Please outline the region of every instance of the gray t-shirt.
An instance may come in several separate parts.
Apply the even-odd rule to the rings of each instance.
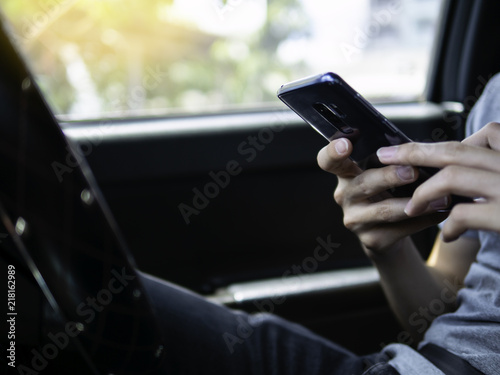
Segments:
[[[500,234],[495,232],[477,231],[469,231],[465,235],[479,239],[481,247],[465,279],[465,287],[458,292],[458,307],[455,312],[441,315],[434,320],[426,333],[420,347],[430,342],[444,348],[462,358],[487,375],[500,373]],[[493,121],[500,122],[500,73],[492,78],[469,116],[467,123],[467,135],[472,134],[488,123]],[[392,357],[390,362],[402,375],[415,374],[442,375],[442,372],[427,361],[417,352],[402,344],[391,344],[383,350]]]

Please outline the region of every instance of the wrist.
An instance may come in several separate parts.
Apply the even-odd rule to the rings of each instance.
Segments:
[[[412,241],[410,237],[404,237],[393,244],[389,246],[382,249],[370,249],[363,245],[363,248],[367,257],[375,263],[382,261],[386,261],[392,258],[396,255],[403,251],[404,249],[409,247],[414,246]]]

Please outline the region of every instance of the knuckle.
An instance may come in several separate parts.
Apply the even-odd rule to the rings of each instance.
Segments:
[[[355,178],[354,183],[356,185],[356,189],[359,193],[361,195],[367,197],[371,196],[373,191],[373,183],[369,182],[367,178],[367,176],[369,172],[366,172],[359,175]]]
[[[461,233],[465,232],[469,225],[469,217],[466,209],[465,204],[461,204],[454,207],[451,212],[446,222],[443,229],[443,236],[451,238],[455,238]]]
[[[442,169],[439,173],[439,178],[441,183],[447,186],[451,184],[452,185],[453,185],[453,181],[461,174],[460,171],[460,167],[454,165],[450,165]]]
[[[449,165],[442,169],[427,182],[420,185],[416,188],[413,194],[413,198],[417,200],[423,200],[427,199],[428,194],[440,193],[442,196],[449,194],[459,182],[463,173],[460,166]]]
[[[405,181],[400,177],[401,170],[400,172],[400,166],[394,166],[396,165],[385,168],[384,177],[384,179],[385,185],[389,188],[399,185]]]
[[[367,185],[366,180],[362,179],[364,180],[359,181],[357,188],[358,189],[361,196],[369,197],[370,196],[372,191],[372,187],[368,184]]]
[[[387,222],[392,222],[393,220],[393,213],[391,208],[386,205],[382,205],[378,207],[377,208],[375,214],[380,221]]]
[[[457,141],[449,141],[451,142],[446,142],[444,145],[444,154],[445,162],[451,163],[457,160],[457,156],[460,156],[464,151],[465,146],[461,143]]]
[[[413,143],[405,144],[404,146],[406,150],[407,160],[414,165],[423,165],[428,159],[433,157],[433,154],[439,153],[441,159],[447,164],[455,161],[458,155],[464,152],[465,146],[461,142],[455,141],[441,142],[438,147],[433,143]]]
[[[449,221],[453,222],[454,226],[462,227],[467,224],[468,218],[467,208],[465,204],[459,204],[454,207],[451,212],[449,217]]]
[[[410,143],[406,146],[408,149],[408,160],[412,162],[411,164],[420,164],[425,157],[427,152],[425,150],[427,149],[420,144],[414,143]]]
[[[323,170],[328,172],[329,170],[329,160],[325,160],[324,155],[324,153],[320,152],[317,156],[317,163],[319,167]]]
[[[350,215],[346,213],[347,214],[344,214],[343,222],[345,227],[349,230],[354,232],[355,230],[358,226],[358,222]]]
[[[341,206],[343,205],[345,198],[345,193],[343,189],[339,188],[335,189],[333,196],[335,201],[335,202]]]
[[[454,172],[452,167],[450,166],[443,168],[439,173],[438,177],[437,177],[441,183],[447,181],[454,176]]]
[[[421,185],[420,185],[414,190],[412,198],[418,200],[422,198],[425,194],[426,189],[427,185],[423,184]]]

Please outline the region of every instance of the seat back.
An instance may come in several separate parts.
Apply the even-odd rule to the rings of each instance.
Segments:
[[[6,30],[0,22],[0,48],[2,55],[0,67],[0,219],[12,238],[14,257],[20,257],[33,275],[64,327],[63,332],[52,332],[45,347],[37,348],[39,354],[59,344],[72,342],[95,373],[137,374],[154,371],[163,357],[162,342],[151,305],[136,273],[134,262],[85,161],[82,150],[68,143],[25,65],[9,39]]]

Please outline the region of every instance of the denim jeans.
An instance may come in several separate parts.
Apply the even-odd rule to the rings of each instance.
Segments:
[[[166,358],[162,364],[163,373],[171,375],[184,374],[251,375],[283,374],[292,375],[340,374],[345,375],[398,375],[397,371],[386,363],[390,359],[379,353],[366,356],[359,356],[315,334],[303,327],[270,314],[261,314],[253,315],[233,310],[210,302],[191,292],[169,283],[144,274],[140,274],[158,319],[165,341]]]

